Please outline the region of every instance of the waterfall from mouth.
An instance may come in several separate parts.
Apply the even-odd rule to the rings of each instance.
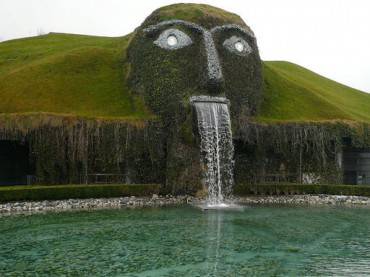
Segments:
[[[207,206],[224,206],[224,200],[230,195],[233,182],[233,168],[234,164],[233,159],[234,149],[232,139],[232,135],[230,117],[228,105],[229,101],[225,98],[218,97],[198,96],[194,96],[189,99],[195,108],[197,116],[198,128],[201,140],[200,145],[202,163],[205,167],[205,182],[208,189],[208,193]]]

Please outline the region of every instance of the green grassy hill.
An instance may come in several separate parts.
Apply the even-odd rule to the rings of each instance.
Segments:
[[[272,61],[270,62],[264,62],[264,71],[265,87],[264,89],[265,99],[259,119],[269,121],[273,120],[292,121],[341,120],[370,121],[370,94],[354,89],[333,81],[295,64],[281,61]]]
[[[98,37],[66,34],[50,34],[43,36],[8,41],[0,43],[0,113],[34,113],[40,112],[89,117],[143,119],[152,117],[141,100],[130,92],[125,81],[129,69],[126,62],[126,48],[130,39],[130,35],[116,38]],[[277,62],[264,62],[264,76],[265,80],[264,99],[261,112],[257,120],[266,122],[277,121],[309,121],[332,120],[350,120],[370,122],[370,95],[332,81],[292,63]]]
[[[48,112],[93,117],[115,117],[144,118],[149,116],[141,100],[131,95],[125,83],[127,68],[125,52],[130,36],[116,38],[98,37],[64,34],[51,34],[43,36],[21,39],[0,43],[0,113]]]

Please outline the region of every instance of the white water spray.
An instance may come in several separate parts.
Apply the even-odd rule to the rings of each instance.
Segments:
[[[230,195],[233,182],[233,159],[234,149],[232,141],[232,137],[230,117],[228,105],[228,101],[226,98],[202,96],[193,96],[190,100],[194,106],[197,114],[198,128],[201,140],[200,145],[202,160],[205,167],[205,181],[208,191],[207,206],[211,208],[216,206],[221,208],[227,206],[224,202],[226,198]]]

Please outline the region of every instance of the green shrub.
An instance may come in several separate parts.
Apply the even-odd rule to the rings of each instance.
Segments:
[[[18,201],[25,200],[56,200],[76,198],[103,198],[129,196],[150,196],[155,193],[158,194],[160,190],[160,185],[156,184],[137,184],[133,185],[121,184],[107,185],[72,185],[38,186],[24,186],[0,187],[0,202]]]
[[[283,195],[306,194],[317,194],[340,195],[347,195],[366,196],[370,196],[370,186],[350,185],[339,185],[317,184],[307,184],[285,183],[273,183],[269,184],[258,184],[254,185],[250,184],[239,185],[234,188],[234,194],[239,196],[254,195]]]

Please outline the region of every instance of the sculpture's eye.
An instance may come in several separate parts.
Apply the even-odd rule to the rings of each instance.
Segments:
[[[167,37],[167,43],[168,45],[173,47],[174,46],[178,44],[178,40],[176,36],[172,35],[171,35]]]
[[[239,37],[233,36],[223,42],[223,46],[231,52],[242,56],[245,56],[251,53],[252,51],[252,49],[246,41]]]
[[[170,50],[174,50],[182,48],[192,44],[192,40],[191,39],[188,35],[181,31],[177,29],[168,29],[164,31],[163,31],[159,36],[153,43],[162,48]]]

